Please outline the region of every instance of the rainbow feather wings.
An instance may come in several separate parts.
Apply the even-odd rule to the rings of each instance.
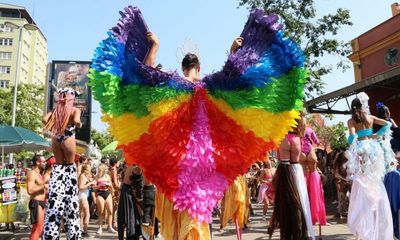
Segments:
[[[174,203],[175,208],[187,212],[199,221],[210,221],[213,208],[222,197],[224,192],[237,176],[245,173],[250,165],[265,156],[267,150],[277,147],[281,140],[294,124],[302,105],[303,88],[307,73],[303,66],[304,58],[302,52],[294,42],[283,37],[278,18],[274,15],[265,16],[262,10],[253,10],[241,35],[244,39],[244,46],[234,54],[230,54],[226,63],[221,71],[207,76],[198,84],[190,83],[179,76],[176,72],[166,73],[143,64],[143,60],[151,45],[146,39],[147,28],[139,9],[128,6],[122,13],[118,25],[108,33],[108,38],[101,42],[96,50],[89,76],[95,99],[99,101],[104,114],[103,118],[109,125],[109,130],[119,142],[127,163],[137,164],[143,169],[146,177]]]

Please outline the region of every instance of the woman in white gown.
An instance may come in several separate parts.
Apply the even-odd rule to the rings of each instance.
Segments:
[[[388,150],[387,141],[390,141],[390,123],[384,120],[368,114],[368,108],[361,103],[360,99],[356,98],[352,102],[351,106],[352,118],[348,120],[349,138],[350,147],[346,154],[348,158],[348,176],[353,180],[348,216],[348,226],[350,230],[358,239],[373,240],[386,240],[393,239],[393,225],[390,207],[388,197],[383,182],[383,176],[393,165],[395,160],[390,153],[390,142]],[[373,123],[384,126],[374,135],[372,129]]]

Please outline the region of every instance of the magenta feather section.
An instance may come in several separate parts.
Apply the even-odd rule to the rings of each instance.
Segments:
[[[182,211],[187,210],[190,216],[201,222],[205,221],[211,223],[213,210],[217,203],[223,196],[224,192],[228,186],[228,182],[224,176],[216,171],[216,164],[213,155],[214,150],[212,143],[208,125],[208,119],[205,110],[204,99],[199,99],[196,112],[193,128],[191,132],[189,141],[186,147],[187,151],[185,159],[179,165],[181,171],[178,177],[178,190],[174,196],[175,209]]]

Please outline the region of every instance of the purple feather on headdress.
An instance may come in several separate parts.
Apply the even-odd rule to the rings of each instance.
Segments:
[[[383,108],[385,105],[381,102],[377,102],[376,106],[377,108],[378,109]]]

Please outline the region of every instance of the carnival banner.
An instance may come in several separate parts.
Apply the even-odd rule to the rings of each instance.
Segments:
[[[10,176],[12,177],[8,177],[0,178],[0,202],[2,205],[6,205],[10,204],[18,202],[17,201],[17,196],[16,181],[16,177],[14,176]]]

